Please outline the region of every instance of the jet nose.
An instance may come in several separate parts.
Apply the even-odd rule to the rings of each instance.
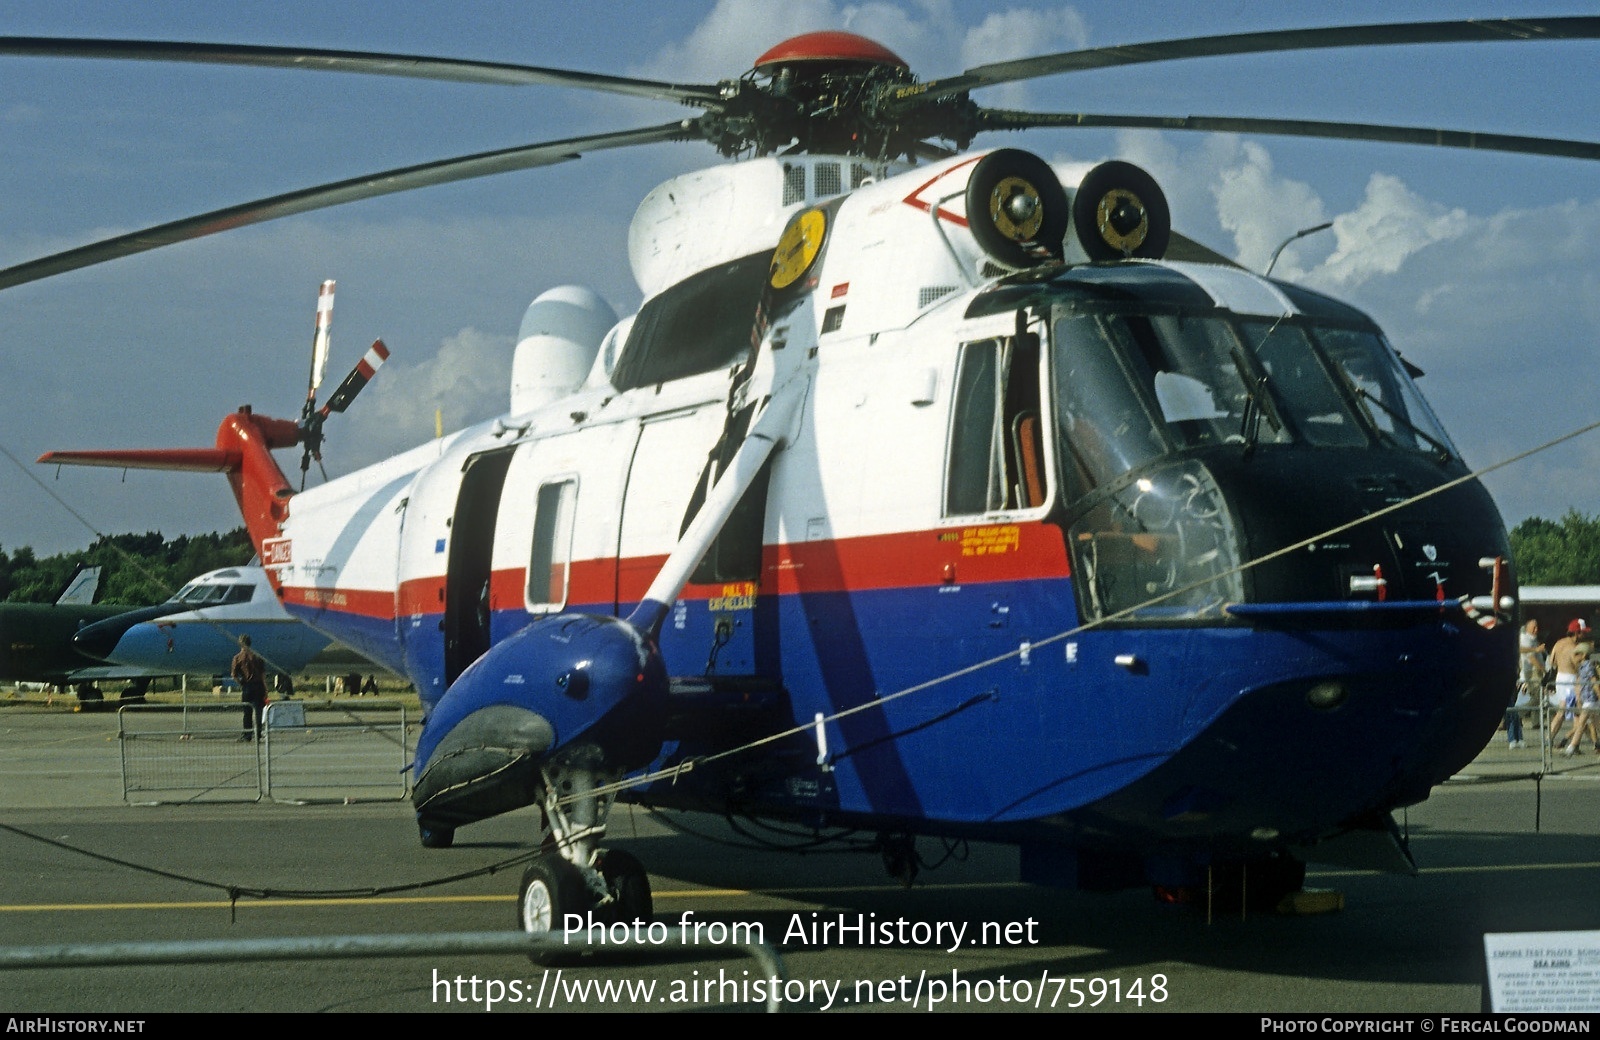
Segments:
[[[118,618],[113,618],[83,626],[72,638],[72,644],[78,652],[100,660],[107,660],[117,644],[132,623]]]
[[[109,660],[121,640],[131,628],[140,623],[156,619],[174,612],[174,608],[164,604],[152,607],[138,609],[81,627],[72,638],[73,647],[79,652],[100,660]]]

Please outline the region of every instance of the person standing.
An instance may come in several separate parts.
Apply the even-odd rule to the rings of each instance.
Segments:
[[[1519,680],[1511,705],[1506,712],[1506,725],[1508,744],[1512,749],[1525,747],[1523,728],[1522,710],[1533,704],[1535,699],[1541,695],[1545,668],[1543,645],[1538,642],[1538,621],[1530,618],[1519,635]]]
[[[243,713],[241,741],[250,741],[260,734],[262,715],[266,702],[266,665],[264,659],[251,648],[250,635],[242,635],[239,639],[240,650],[231,663],[231,676],[240,683]]]
[[[1595,719],[1596,712],[1600,707],[1600,672],[1589,644],[1580,644],[1579,651],[1583,658],[1579,673],[1578,702],[1573,706],[1576,711],[1571,735],[1563,750],[1564,755],[1571,756],[1580,753],[1580,741],[1586,729],[1589,733],[1591,741],[1597,752],[1600,752],[1600,731],[1596,730]]]
[[[1589,626],[1581,619],[1574,619],[1569,624],[1566,635],[1557,641],[1550,651],[1550,666],[1556,673],[1555,689],[1549,700],[1554,714],[1545,742],[1554,746],[1557,734],[1567,716],[1569,701],[1574,719],[1578,700],[1578,676],[1581,660],[1578,650],[1580,640],[1588,638]]]

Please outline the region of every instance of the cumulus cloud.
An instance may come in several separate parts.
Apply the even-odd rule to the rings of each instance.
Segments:
[[[666,44],[639,72],[652,77],[709,82],[740,75],[764,49],[789,36],[827,28],[843,28],[843,16],[832,0],[719,0],[713,9],[684,39]]]
[[[1233,236],[1238,261],[1250,270],[1263,271],[1279,245],[1298,231],[1325,222],[1323,202],[1308,184],[1276,175],[1267,149],[1253,142],[1232,142],[1238,147],[1232,161],[1220,167],[1211,188],[1221,226]],[[1282,273],[1288,277],[1298,270],[1297,258],[1285,250]]]
[[[434,436],[436,416],[446,433],[506,413],[514,340],[510,335],[490,334],[468,327],[442,341],[436,354],[416,361],[394,360],[385,366],[364,393],[362,401],[347,414],[351,417],[350,444],[357,445],[364,462],[379,459],[414,446]]]
[[[1375,172],[1368,183],[1364,200],[1357,209],[1334,219],[1335,250],[1316,273],[1316,280],[1342,287],[1356,286],[1374,276],[1395,274],[1410,255],[1437,242],[1460,238],[1472,224],[1464,210],[1448,208],[1425,199],[1409,189],[1397,176]]]
[[[1069,7],[1056,10],[1013,9],[989,14],[979,26],[967,30],[960,52],[963,66],[970,67],[1087,46],[1088,25],[1077,11]]]
[[[1257,272],[1265,268],[1277,246],[1295,232],[1328,220],[1324,202],[1310,185],[1277,173],[1269,149],[1234,135],[1210,135],[1175,145],[1172,135],[1141,131],[1125,131],[1117,136],[1115,148],[1093,161],[1118,158],[1142,167],[1157,180],[1167,198],[1175,229],[1237,260],[1242,265]],[[1303,276],[1299,249],[1287,248],[1273,273],[1294,279]],[[1073,171],[1076,165],[1058,161],[1058,170]]]

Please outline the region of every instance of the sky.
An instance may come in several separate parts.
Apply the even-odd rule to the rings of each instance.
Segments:
[[[436,409],[451,429],[506,411],[512,341],[528,301],[555,284],[588,284],[626,314],[640,303],[626,260],[626,229],[638,201],[660,180],[721,161],[703,144],[662,144],[354,204],[219,235],[0,292],[0,550],[31,546],[41,555],[85,547],[97,532],[202,533],[238,525],[231,495],[217,476],[39,468],[31,460],[51,448],[209,446],[221,417],[243,404],[292,419],[304,394],[318,283],[338,280],[328,390],[379,335],[395,356],[347,415],[330,420],[324,459],[335,476],[432,437]],[[1405,356],[1428,372],[1420,384],[1471,466],[1492,465],[1596,420],[1600,397],[1591,387],[1600,340],[1600,163],[1402,146],[1229,135],[1055,130],[980,137],[979,146],[1023,146],[1058,164],[1120,158],[1146,166],[1166,189],[1177,229],[1257,271],[1293,231],[1330,220],[1334,226],[1287,249],[1274,273],[1339,297],[1372,314]],[[671,105],[549,87],[499,87],[304,71],[0,57],[0,266],[222,206],[383,169],[562,137],[658,124],[689,112]],[[0,2],[0,34],[182,40],[377,51],[479,59],[704,83],[737,76],[774,42],[807,30],[843,27],[883,42],[925,79],[1028,54],[1191,36],[1319,26],[1505,15],[1506,5],[1475,0],[1116,2],[984,4],[944,0],[706,0],[647,3],[418,3]],[[1376,48],[1194,60],[1053,77],[978,93],[982,104],[1064,111],[1298,117],[1576,138],[1595,137],[1600,41]],[[1600,512],[1600,433],[1509,465],[1486,478],[1509,526],[1527,517]],[[1554,0],[1518,15],[1592,14],[1588,4]]]

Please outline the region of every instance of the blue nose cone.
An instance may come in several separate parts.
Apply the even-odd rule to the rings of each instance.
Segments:
[[[544,760],[581,741],[598,747],[610,767],[626,770],[644,765],[660,751],[668,686],[666,670],[656,643],[628,621],[608,616],[565,614],[541,619],[497,645],[471,665],[444,694],[428,718],[417,748],[417,778],[413,800],[420,813],[459,824],[527,804],[534,795],[527,776]]]

